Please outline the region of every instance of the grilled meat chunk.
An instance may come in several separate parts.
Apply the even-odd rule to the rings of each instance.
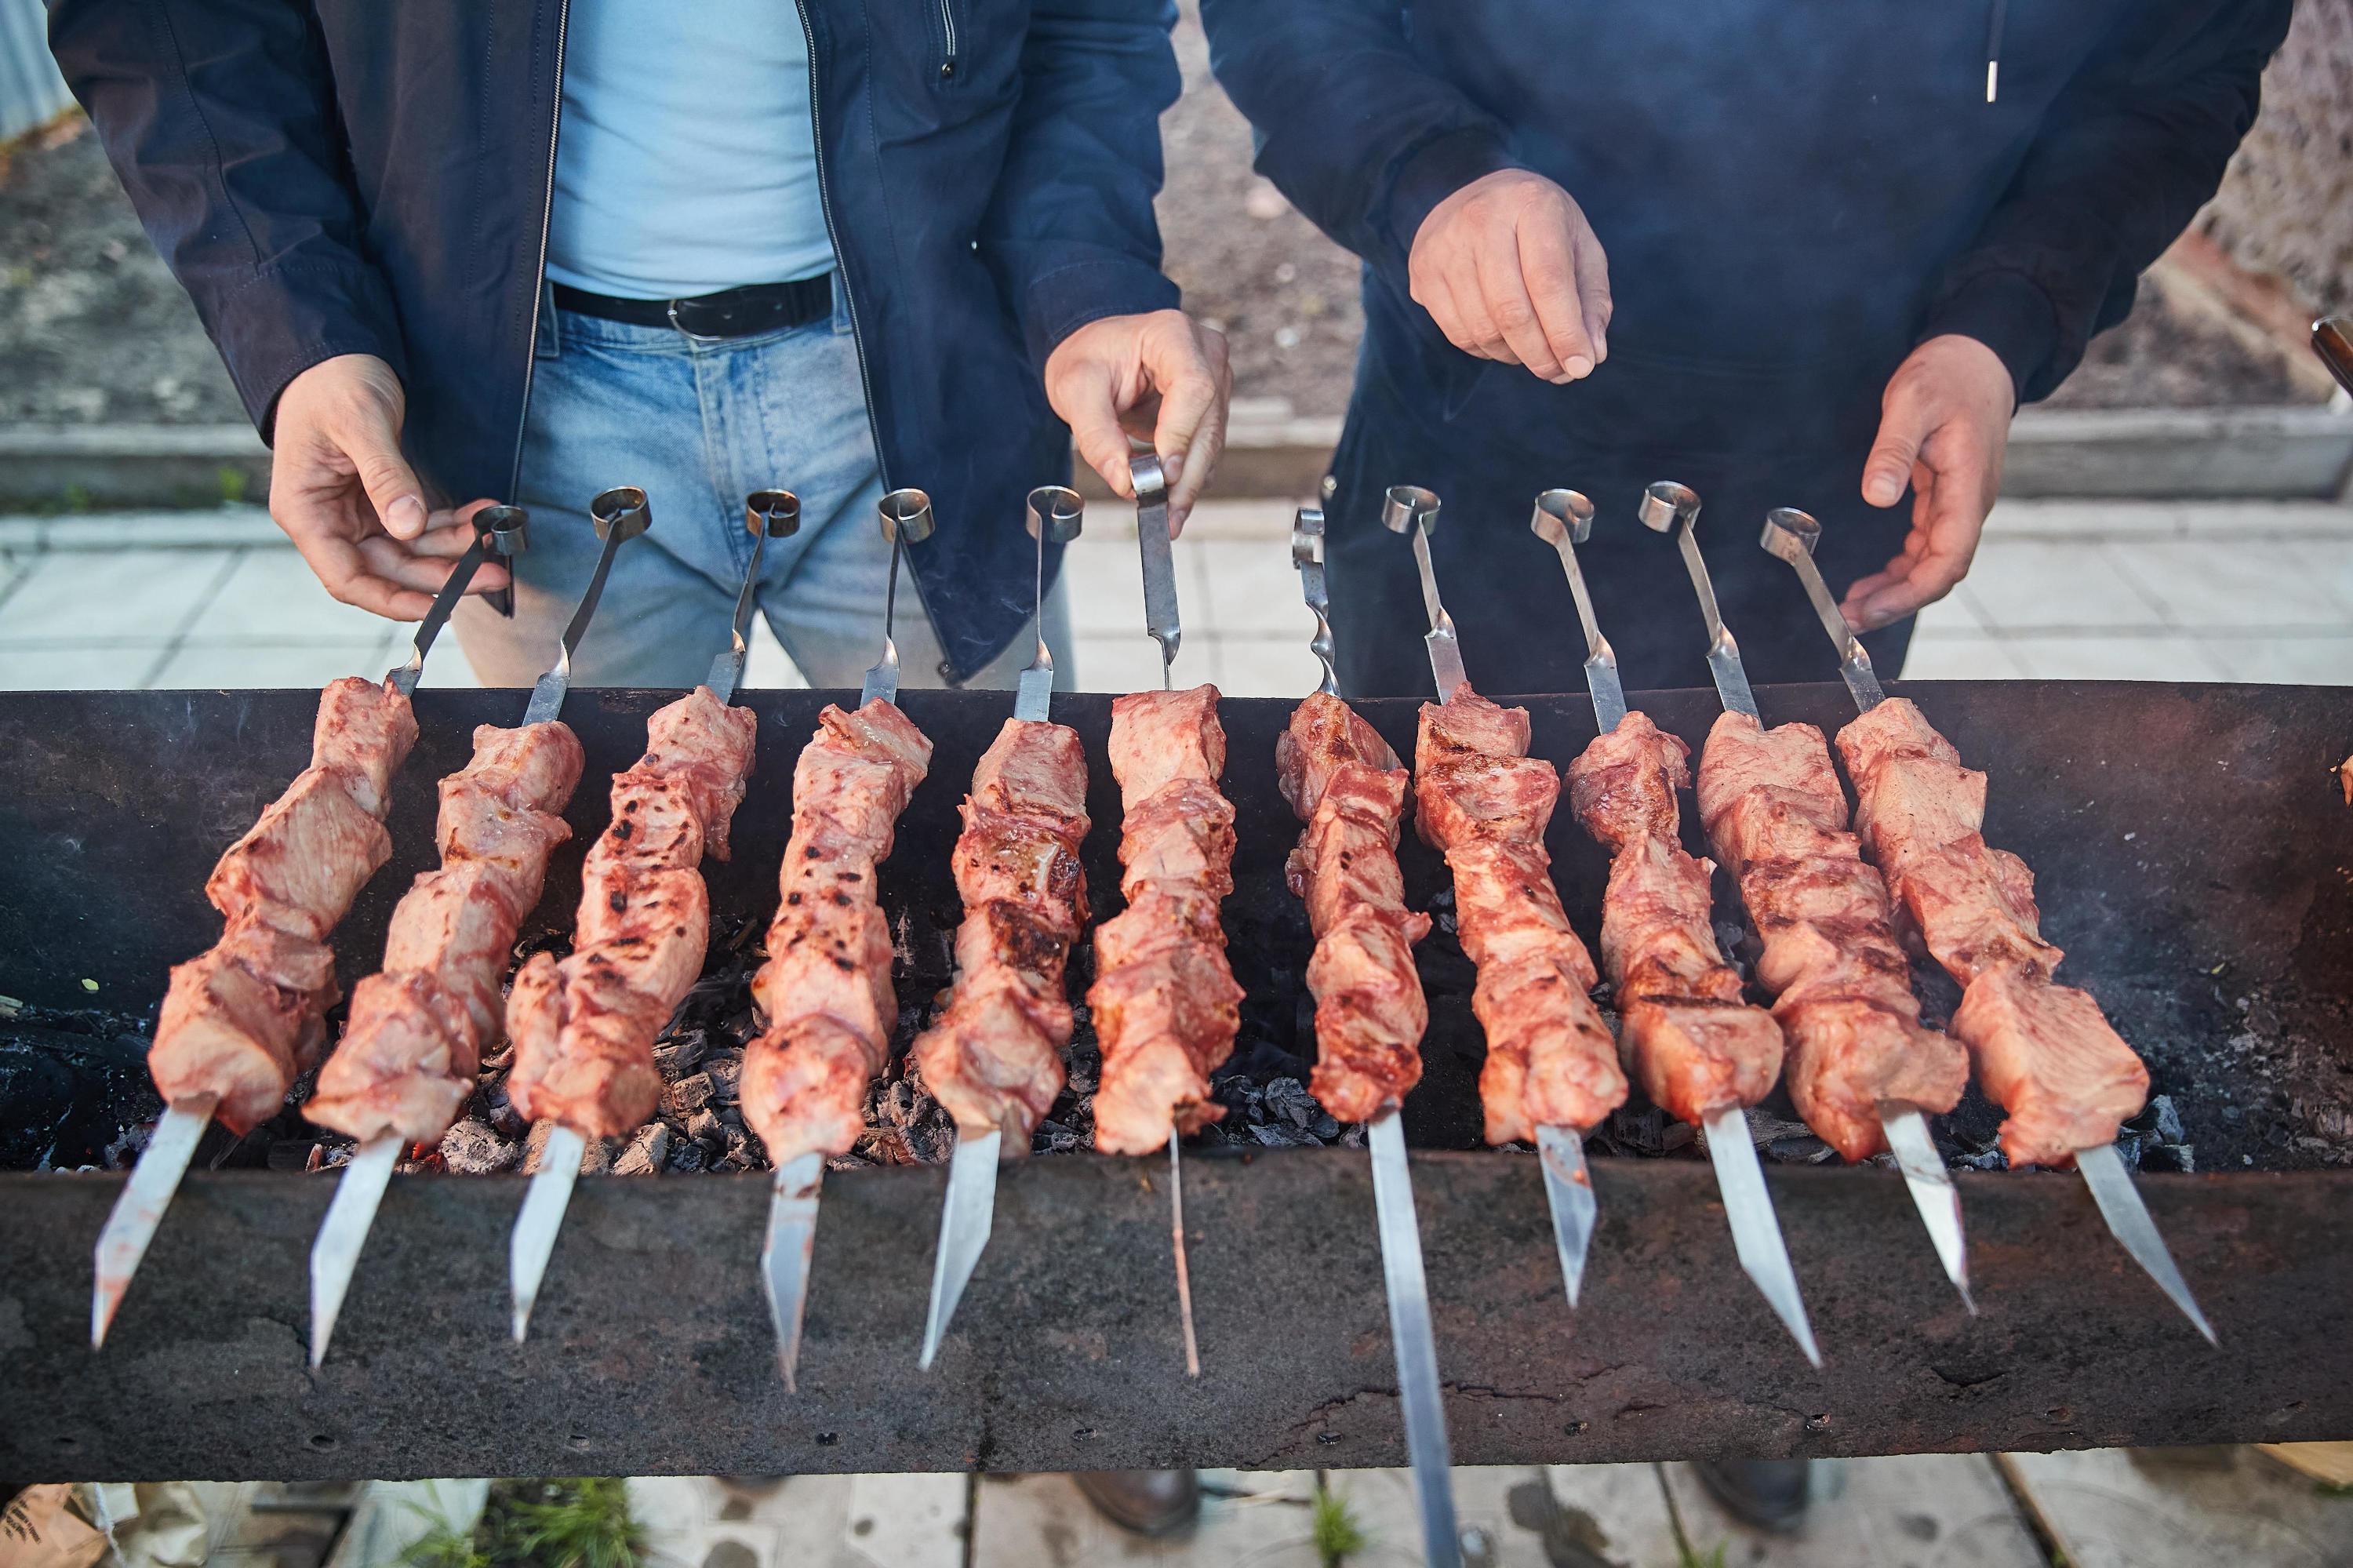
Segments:
[[[151,1075],[167,1105],[206,1093],[217,1097],[215,1117],[240,1135],[278,1111],[295,1075],[313,1059],[323,1036],[322,1013],[337,998],[328,937],[362,885],[390,857],[390,837],[383,826],[391,780],[417,737],[410,700],[391,685],[353,677],[332,682],[322,694],[310,766],[223,856],[206,883],[206,895],[227,920],[219,944],[173,969],[149,1058]]]
[[[861,1129],[867,1086],[886,1061],[898,1011],[892,981],[893,946],[878,898],[878,864],[891,854],[897,819],[928,770],[933,745],[896,706],[879,696],[851,714],[829,705],[795,767],[792,832],[780,869],[780,906],[766,935],[766,959],[752,986],[766,1027],[746,1050],[741,1092],[744,1117],[778,1168],[803,1153],[847,1153]]]
[[[561,817],[585,766],[580,743],[561,722],[511,728],[478,726],[470,766],[441,781],[438,835],[442,864],[418,877],[393,912],[383,969],[355,985],[343,1040],[322,1069],[304,1113],[313,1122],[365,1141],[390,1134],[410,1143],[438,1139],[472,1090],[480,1060],[496,1044],[503,1021],[502,986],[519,925],[539,900],[549,854],[571,835]]]
[[[756,721],[752,712],[723,704],[704,686],[649,715],[648,751],[612,784],[612,821],[586,855],[573,952],[562,960],[538,953],[516,975],[507,1009],[507,1026],[517,1050],[508,1089],[517,1111],[530,1119],[552,1118],[586,1137],[618,1137],[649,1119],[658,1101],[662,1082],[652,1060],[652,1044],[700,973],[708,939],[708,896],[698,865],[705,852],[724,859],[729,821],[743,797],[753,761]]]
[[[1085,755],[1076,732],[1056,724],[1009,719],[976,768],[953,860],[965,914],[955,940],[957,972],[949,1003],[913,1047],[912,1057],[928,1089],[968,1135],[1002,1130],[1006,1156],[1020,1155],[1066,1080],[1060,1053],[1074,1029],[1063,976],[1069,950],[1088,919],[1085,884],[1078,849],[1087,832]]]
[[[1651,1099],[1682,1120],[1697,1123],[1723,1106],[1752,1106],[1769,1093],[1781,1067],[1782,1031],[1770,1014],[1742,1001],[1742,982],[1724,959],[1710,922],[1712,863],[1689,856],[1680,846],[1677,790],[1689,782],[1686,746],[1638,712],[1594,741],[1567,769],[1573,810],[1582,827],[1614,855],[1604,899],[1602,959],[1616,987],[1626,1056]]]
[[[1856,821],[1862,838],[1932,956],[1966,989],[1951,1026],[1974,1055],[1985,1092],[2010,1113],[2000,1132],[2004,1152],[2012,1164],[2068,1165],[2076,1150],[2113,1142],[2123,1121],[2141,1109],[2149,1088],[2147,1068],[2088,995],[2052,980],[2063,951],[2042,938],[2030,871],[2017,857],[1988,846],[1981,833],[1987,776],[1962,767],[1958,754],[1908,699],[1892,697],[1847,725],[1836,738],[1861,801]]]
[[[1123,795],[1122,889],[1128,906],[1097,929],[1097,980],[1087,993],[1104,1061],[1094,1108],[1096,1147],[1103,1152],[1142,1154],[1162,1147],[1173,1125],[1188,1133],[1224,1114],[1209,1098],[1208,1075],[1229,1055],[1239,1027],[1240,988],[1227,960],[1219,904],[1232,888],[1234,809],[1216,787],[1225,760],[1225,736],[1217,715],[1218,690],[1207,684],[1187,692],[1134,694],[1114,701],[1109,747],[1112,767]]]
[[[1342,1120],[1365,1121],[1401,1100],[1421,1075],[1420,1045],[1429,1013],[1410,949],[1430,928],[1428,916],[1407,911],[1396,853],[1409,778],[1387,743],[1337,697],[1319,692],[1300,704],[1276,748],[1282,793],[1307,826],[1286,867],[1290,886],[1305,901],[1316,943],[1305,977],[1316,1002],[1317,1060],[1310,1088],[1326,1110]]]
[[[1763,946],[1757,978],[1770,993],[1788,1046],[1788,1075],[1792,1099],[1810,1128],[1852,1161],[1886,1148],[1878,1107],[1886,1101],[1941,1113],[1954,1108],[1968,1083],[1968,1054],[1951,1036],[1922,1027],[1906,958],[1894,929],[1890,898],[1878,872],[1862,861],[1827,744],[1818,728],[1797,723],[1767,730],[1747,715],[1725,712],[1710,732],[1697,779],[1701,815],[1716,852],[1735,874]]]
[[[1418,832],[1445,854],[1453,874],[1460,940],[1479,971],[1472,1003],[1488,1041],[1480,1083],[1487,1141],[1532,1140],[1539,1125],[1589,1129],[1625,1100],[1628,1087],[1613,1038],[1588,994],[1598,977],[1590,956],[1570,926],[1552,881],[1543,836],[1558,798],[1560,777],[1549,762],[1525,756],[1530,734],[1526,711],[1492,704],[1463,683],[1444,705],[1425,704],[1420,710],[1415,779]]]

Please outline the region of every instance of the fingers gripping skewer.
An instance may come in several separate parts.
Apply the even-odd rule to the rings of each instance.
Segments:
[[[892,546],[887,582],[883,649],[879,662],[866,672],[860,700],[862,704],[879,699],[896,703],[902,665],[893,636],[896,584],[906,546],[928,540],[935,528],[932,504],[927,493],[918,489],[899,489],[887,493],[877,504],[881,535]]]
[[[979,1135],[962,1129],[953,1154],[919,1366],[926,1370],[933,1364],[949,1322],[985,1247],[993,1224],[993,1209],[1003,1133],[994,1128]],[[1083,520],[1083,499],[1066,486],[1040,486],[1029,493],[1026,527],[1038,543],[1033,609],[1037,623],[1036,655],[1018,678],[1014,718],[1024,722],[1044,723],[1050,720],[1054,666],[1042,621],[1045,546],[1070,543],[1080,535]]]
[[[526,1338],[530,1319],[586,1148],[586,1139],[575,1129],[558,1124],[551,1129],[510,1239],[512,1340],[519,1344]],[[559,715],[569,686],[572,659],[591,621],[619,546],[645,533],[651,525],[650,505],[643,489],[617,486],[594,497],[589,514],[604,545],[589,584],[564,633],[556,663],[537,680],[523,724],[549,723]]]
[[[2111,1142],[2073,1150],[2075,1161],[2110,1231],[2174,1304],[2211,1343],[2216,1333],[2190,1291]],[[1868,714],[1885,699],[1867,654],[1844,620],[1812,555],[1820,536],[1820,524],[1811,515],[1794,508],[1776,508],[1768,514],[1760,542],[1765,550],[1795,568],[1840,658],[1841,673],[1861,713]]]
[[[731,621],[731,648],[715,656],[704,683],[723,704],[731,701],[748,656],[748,631],[756,604],[766,540],[788,537],[798,532],[801,507],[798,498],[790,491],[765,490],[747,496],[744,512],[745,526],[753,540],[753,548]]]
[[[184,1097],[167,1108],[99,1238],[96,1247],[91,1323],[92,1348],[101,1348],[112,1319],[219,1102],[218,1095],[201,1094]],[[409,659],[387,673],[384,683],[404,699],[413,695],[429,651],[484,561],[494,556],[509,558],[525,547],[527,517],[522,508],[492,505],[474,516],[474,542],[455,564],[413,639]],[[353,1260],[375,1203],[364,1180],[343,1212]],[[341,1276],[347,1285],[350,1269],[345,1264]],[[388,1173],[391,1160],[377,1157]]]
[[[1936,1151],[1921,1110],[1909,1104],[1890,1100],[1880,1105],[1879,1117],[1890,1150],[1894,1153],[1912,1198],[1947,1275],[1972,1313],[1976,1310],[1968,1288],[1966,1246],[1957,1191]],[[1680,524],[1679,545],[1711,636],[1709,664],[1723,708],[1762,723],[1735,638],[1724,621],[1694,536],[1693,524],[1699,508],[1698,498],[1684,487],[1663,482],[1648,486],[1641,514],[1654,530]]]

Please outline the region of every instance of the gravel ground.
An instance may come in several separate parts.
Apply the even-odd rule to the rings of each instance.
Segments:
[[[225,422],[243,412],[189,305],[145,240],[94,139],[76,118],[0,152],[0,360],[11,372],[0,388],[0,422]],[[1284,401],[1298,414],[1335,414],[1345,408],[1360,327],[1356,266],[1250,169],[1250,128],[1214,84],[1191,0],[1176,36],[1187,94],[1163,122],[1169,177],[1159,205],[1168,267],[1195,311],[1223,327],[1232,345],[1238,397]],[[2266,111],[2203,224],[2240,259],[2281,268],[2308,297],[2342,306],[2353,300],[2353,159],[2345,156],[2353,97],[2342,85],[2353,51],[2353,0],[2304,0],[2290,47],[2266,79]],[[2088,408],[2269,404],[2301,400],[2275,364],[2250,355],[2217,328],[2177,316],[2150,295],[2126,324],[2103,337],[2052,405]]]

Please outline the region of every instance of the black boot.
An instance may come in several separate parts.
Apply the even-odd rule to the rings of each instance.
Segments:
[[[1803,1522],[1809,1506],[1810,1487],[1810,1460],[1729,1460],[1695,1462],[1692,1467],[1710,1495],[1738,1520],[1756,1528],[1776,1531],[1792,1531]]]
[[[1147,1537],[1158,1537],[1189,1528],[1198,1517],[1201,1493],[1195,1470],[1139,1470],[1075,1473],[1072,1478],[1082,1492],[1102,1515],[1124,1529]]]

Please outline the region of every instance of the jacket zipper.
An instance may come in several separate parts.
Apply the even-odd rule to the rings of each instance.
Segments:
[[[959,50],[957,35],[952,0],[938,0],[938,8],[943,29],[944,51],[939,75],[944,79],[953,78],[955,73]]]
[[[526,342],[522,402],[519,410],[508,494],[510,502],[517,498],[528,416],[528,404],[535,369],[537,331],[546,291],[545,271],[551,229],[557,137],[560,120],[569,0],[558,0],[554,77],[552,91],[545,186],[529,328]]]

